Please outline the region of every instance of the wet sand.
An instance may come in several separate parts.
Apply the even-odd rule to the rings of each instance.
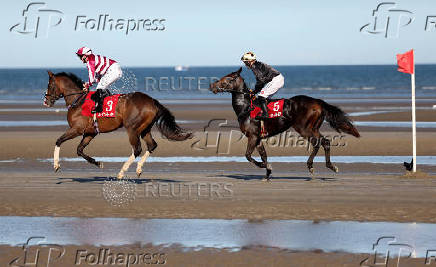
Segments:
[[[220,154],[243,156],[246,148],[246,138],[242,138],[236,118],[230,103],[206,105],[202,104],[189,105],[185,104],[170,104],[166,105],[173,113],[181,126],[196,133],[194,138],[184,142],[171,142],[161,138],[160,134],[153,128],[153,135],[159,145],[153,156],[208,156]],[[403,127],[379,127],[359,126],[357,128],[363,137],[357,139],[348,135],[338,134],[325,123],[321,129],[323,134],[335,139],[332,143],[332,155],[410,155],[412,150],[411,141],[411,129]],[[56,139],[64,133],[68,126],[23,126],[19,127],[0,127],[0,146],[3,150],[0,154],[0,160],[5,160],[18,158],[31,159],[52,157],[52,151]],[[350,117],[356,121],[394,121],[411,121],[410,103],[380,102],[380,101],[357,103],[350,103],[346,102],[336,104],[348,113],[365,112],[364,115]],[[55,112],[60,109],[66,110],[64,105],[58,103],[54,108],[45,109],[39,104],[0,104],[0,121],[66,121],[66,111]],[[97,136],[86,149],[91,155],[106,156],[129,156],[131,149],[124,128],[117,131]],[[269,155],[308,155],[306,142],[299,141],[299,136],[291,127],[287,133],[269,139],[264,141]],[[436,142],[434,128],[417,128],[418,155],[436,155]],[[432,108],[431,100],[417,104],[417,122],[436,122],[436,109]],[[76,146],[80,141],[80,137],[62,144],[61,157],[71,157],[76,155]],[[217,132],[221,132],[219,150],[212,148],[216,144]],[[41,109],[45,111],[13,111],[21,109]],[[209,148],[205,148],[206,134],[208,134]],[[366,114],[373,111],[387,113]]]
[[[374,254],[349,254],[340,252],[332,253],[324,253],[320,251],[302,252],[259,247],[249,247],[237,252],[221,249],[204,249],[197,251],[192,250],[186,251],[176,246],[168,247],[145,245],[130,245],[132,246],[111,247],[73,246],[56,247],[51,256],[50,265],[55,267],[74,266],[185,266],[251,266],[337,266],[351,267],[360,266],[362,262],[368,264],[362,266],[374,266]],[[0,246],[0,265],[8,264],[11,260],[17,258],[22,263],[23,249],[19,247]],[[425,266],[426,258],[400,258],[400,266]],[[39,248],[40,254],[38,264],[46,266],[49,257],[47,253],[49,248],[30,247],[29,251],[35,253]],[[109,253],[119,255],[119,264],[108,264],[111,260]],[[391,258],[387,266],[396,266],[398,258]],[[57,255],[60,251],[65,251],[61,258]],[[383,262],[384,259],[378,258],[377,263]]]
[[[434,187],[436,180],[432,178],[415,179],[403,177],[403,173],[394,174],[398,166],[393,165],[379,166],[366,166],[366,164],[345,164],[341,166],[343,173],[332,174],[319,163],[314,166],[320,172],[313,178],[307,174],[303,164],[274,164],[274,175],[271,184],[260,181],[264,173],[246,163],[225,164],[221,163],[202,164],[194,163],[182,163],[174,164],[154,163],[148,164],[142,178],[136,180],[136,198],[130,205],[118,207],[110,205],[103,195],[104,181],[117,172],[120,164],[107,164],[105,169],[99,170],[80,162],[65,162],[61,173],[52,173],[50,165],[24,161],[20,163],[14,163],[2,172],[0,182],[0,215],[39,216],[117,217],[152,218],[183,218],[262,219],[296,219],[419,222],[436,222]],[[218,194],[211,192],[211,185],[219,185]],[[189,192],[188,184],[195,187]],[[21,171],[26,168],[33,171]],[[230,190],[224,190],[226,184]]]
[[[436,167],[429,165],[419,165],[418,169],[429,174],[423,178],[407,178],[402,164],[337,163],[340,172],[336,174],[325,168],[323,163],[315,163],[317,174],[313,177],[309,175],[304,163],[273,163],[273,180],[269,183],[260,182],[265,172],[248,163],[145,163],[142,178],[136,180],[136,198],[131,204],[119,207],[111,205],[103,196],[103,186],[108,177],[115,177],[122,163],[105,163],[105,169],[99,169],[85,162],[61,162],[61,172],[53,174],[52,163],[38,160],[52,157],[55,140],[64,132],[65,126],[49,127],[0,127],[0,203],[0,216],[68,216],[91,217],[176,218],[197,218],[248,219],[252,220],[275,219],[338,220],[416,222],[436,223],[435,195]],[[186,252],[180,249],[149,247],[150,251],[163,249],[168,256],[167,266],[250,266],[259,265],[282,266],[357,266],[366,256],[340,253],[299,252],[273,250],[268,248],[248,248],[236,253],[223,250],[206,250]],[[216,125],[206,129],[212,140],[219,130],[224,133],[221,139],[223,146],[205,148],[202,143],[205,139],[205,127],[210,119],[227,119],[231,129],[237,130],[234,113],[228,104],[206,105],[167,105],[179,120],[188,121],[180,125],[195,132],[195,138],[185,142],[171,142],[162,138],[154,129],[153,134],[159,146],[152,156],[160,157],[173,156],[244,156],[247,140],[231,141],[228,129],[223,130]],[[359,139],[349,136],[344,137],[342,145],[332,146],[332,156],[390,156],[411,155],[411,134],[409,128],[357,127],[363,136]],[[346,112],[356,112],[377,110],[389,107],[393,112],[352,117],[355,121],[409,121],[411,111],[399,109],[410,104],[404,103],[377,102],[360,104],[339,104]],[[131,151],[124,129],[114,133],[99,135],[84,151],[93,156],[114,156],[127,158]],[[265,142],[268,156],[309,156],[306,144],[296,144],[296,132],[291,129],[291,136],[279,145],[270,140]],[[65,120],[65,112],[36,112],[0,111],[0,120]],[[169,196],[165,193],[155,196],[146,195],[148,186],[163,186],[167,189],[180,184],[206,184],[200,197],[190,195],[185,187],[180,197]],[[436,136],[433,129],[418,129],[418,155],[436,156]],[[431,109],[431,104],[418,104],[417,121],[436,121],[436,110]],[[78,138],[62,145],[60,157],[76,157]],[[207,186],[213,184],[230,185],[232,195],[212,195]],[[1,247],[0,252],[0,262],[19,252],[19,248]],[[39,104],[13,105],[1,104],[0,108],[40,108]],[[422,266],[423,259],[408,259],[407,266]],[[323,125],[324,134],[333,136],[337,133]],[[128,177],[135,178],[136,164],[132,164]],[[67,251],[72,251],[67,258],[71,262],[76,247],[68,247]],[[135,250],[139,249],[126,246],[117,249]],[[324,157],[322,149],[318,157]]]
[[[226,218],[295,219],[421,222],[436,222],[436,210],[431,208],[436,200],[434,193],[436,166],[419,164],[418,169],[428,174],[425,178],[416,179],[404,177],[405,171],[401,161],[396,164],[359,163],[337,163],[340,171],[337,175],[326,168],[323,163],[315,163],[316,176],[312,177],[308,172],[305,163],[272,163],[273,171],[271,184],[260,182],[265,172],[250,163],[219,162],[201,163],[145,163],[142,179],[136,180],[139,194],[137,200],[126,208],[119,208],[109,205],[102,195],[102,186],[107,177],[115,177],[123,163],[105,163],[105,169],[99,169],[85,161],[71,162],[61,161],[61,172],[53,173],[51,161],[40,161],[52,158],[55,141],[67,127],[0,127],[0,169],[0,215],[45,216],[83,216],[159,218]],[[246,138],[241,138],[230,105],[216,104],[208,106],[202,105],[170,104],[170,108],[178,120],[199,121],[207,123],[181,124],[195,132],[195,138],[182,142],[174,142],[163,139],[158,131],[152,130],[159,147],[150,157],[191,156],[245,156]],[[359,127],[362,137],[341,136],[325,126],[324,135],[340,137],[332,142],[331,154],[335,156],[406,156],[411,154],[411,134],[408,129]],[[230,183],[234,191],[231,198],[200,199],[142,198],[145,186],[152,180],[156,183]],[[99,135],[84,151],[92,156],[128,157],[131,151],[125,130]],[[268,156],[308,156],[307,142],[301,141],[292,129],[288,134],[264,141]],[[433,129],[418,130],[418,155],[436,156],[436,141]],[[397,109],[408,104],[375,102],[360,104],[338,104],[348,112],[375,110],[389,107]],[[59,120],[65,118],[65,112],[42,114],[6,112],[5,116],[10,120],[30,119]],[[409,111],[403,111],[361,116],[358,120],[387,121],[403,120]],[[80,137],[62,144],[60,157],[77,157],[76,150]],[[423,121],[436,121],[436,110],[428,109],[428,103],[419,105],[418,118]],[[220,120],[212,123],[205,129],[210,118],[228,119],[227,127],[219,127]],[[134,162],[126,175],[130,178],[136,178]],[[322,148],[317,156],[324,158]],[[23,108],[19,104],[11,108]],[[38,105],[26,105],[27,109]],[[218,131],[221,135],[217,144]]]
[[[247,138],[239,139],[243,136],[235,127],[232,132],[225,130],[219,134],[216,130],[206,132],[200,131],[195,131],[195,138],[182,142],[173,142],[161,137],[160,133],[153,131],[152,134],[158,145],[152,156],[159,157],[184,156],[244,156],[247,144]],[[355,138],[351,136],[339,134],[329,130],[323,134],[335,139],[331,142],[331,155],[336,156],[402,156],[411,155],[412,148],[411,139],[411,134],[406,132],[361,132],[362,138]],[[0,154],[0,160],[23,159],[43,159],[52,158],[56,140],[64,131],[42,131],[34,132],[22,131],[0,132],[0,146],[2,150]],[[102,157],[107,156],[128,157],[131,153],[131,147],[126,133],[121,130],[113,133],[98,135],[88,146],[84,151],[90,155]],[[269,156],[309,156],[306,140],[301,139],[295,131],[291,131],[287,134],[271,138],[263,142]],[[418,132],[417,147],[418,155],[427,156],[436,155],[436,134],[431,132]],[[77,157],[76,149],[82,138],[78,138],[65,142],[61,147],[60,157]],[[324,152],[321,148],[317,156],[323,157]],[[145,142],[142,149],[146,149]],[[229,171],[233,168],[229,166]],[[219,136],[219,142],[216,141]]]

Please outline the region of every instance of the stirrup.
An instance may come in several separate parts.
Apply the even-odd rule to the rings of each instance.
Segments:
[[[261,127],[260,128],[260,137],[263,138],[266,136],[267,136],[268,133],[267,132],[265,129],[264,125],[264,121],[262,120],[260,120]]]
[[[96,103],[93,110],[92,109],[91,113],[101,113],[103,110],[102,105],[104,104],[99,105],[101,104]]]
[[[97,134],[99,134],[99,129],[97,119],[96,115],[97,116],[95,112],[93,115],[93,120],[95,129]]]

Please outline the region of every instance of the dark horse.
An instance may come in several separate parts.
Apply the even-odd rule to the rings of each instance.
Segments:
[[[352,135],[356,137],[360,137],[359,133],[345,113],[340,109],[321,100],[302,95],[295,96],[289,99],[285,99],[282,116],[278,118],[266,119],[263,124],[267,134],[265,137],[260,135],[260,121],[251,119],[249,114],[251,96],[250,92],[243,79],[240,75],[242,68],[237,71],[229,74],[210,85],[210,89],[213,93],[224,92],[232,93],[232,106],[237,116],[241,131],[248,139],[248,143],[245,155],[248,161],[253,163],[258,167],[266,169],[266,180],[270,180],[271,168],[267,161],[267,156],[266,151],[261,141],[262,138],[267,138],[283,132],[292,127],[303,137],[308,139],[313,147],[312,152],[307,161],[307,166],[310,172],[314,174],[313,161],[318,151],[321,144],[325,151],[326,167],[338,173],[338,168],[330,162],[330,141],[321,134],[319,130],[325,118],[332,128],[339,132],[344,132]],[[259,162],[251,157],[255,148],[256,148],[263,162]]]
[[[123,178],[130,165],[142,152],[140,137],[144,140],[147,145],[147,150],[138,163],[136,172],[139,178],[142,172],[142,166],[150,154],[156,149],[157,145],[151,134],[151,129],[155,122],[159,130],[164,136],[171,140],[182,141],[192,137],[192,133],[183,131],[176,123],[174,117],[168,109],[167,109],[156,100],[143,93],[137,92],[120,95],[116,109],[116,118],[97,118],[99,133],[111,132],[123,126],[126,128],[131,146],[133,151],[127,162],[125,162],[118,175],[119,179]],[[59,153],[61,144],[66,141],[74,138],[78,136],[82,136],[82,140],[77,148],[77,154],[85,159],[90,163],[102,168],[103,164],[97,161],[83,152],[84,149],[98,133],[92,118],[81,115],[81,106],[85,97],[85,93],[83,93],[83,83],[78,77],[73,74],[62,73],[54,74],[48,70],[49,79],[48,86],[44,99],[44,105],[51,107],[54,105],[55,101],[63,97],[68,108],[67,119],[70,127],[62,136],[57,139],[54,154],[54,170],[58,171],[60,167],[59,162]]]

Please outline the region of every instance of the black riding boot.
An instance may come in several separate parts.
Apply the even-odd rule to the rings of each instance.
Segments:
[[[261,108],[262,112],[262,114],[258,115],[257,118],[260,119],[267,119],[269,118],[268,113],[266,98],[260,96],[258,97],[257,98],[259,107]]]
[[[95,107],[94,110],[90,113],[99,113],[103,111],[103,101],[102,90],[98,88],[91,98],[95,103]]]

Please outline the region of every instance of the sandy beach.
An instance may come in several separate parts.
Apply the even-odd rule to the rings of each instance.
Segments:
[[[6,1],[2,7],[2,60],[0,64],[0,267],[71,267],[75,266],[112,267],[158,266],[221,267],[269,267],[436,266],[436,54],[432,43],[436,29],[436,2],[310,1],[283,1],[279,3],[260,1],[160,1],[106,2],[74,1]],[[248,114],[248,107],[263,110],[264,128],[255,114]],[[93,107],[98,113],[98,123],[93,121]],[[100,133],[117,127],[121,128],[109,133]]]
[[[304,162],[272,162],[273,174],[271,183],[260,182],[264,172],[247,162],[158,162],[146,163],[142,177],[136,181],[140,193],[144,193],[144,186],[150,182],[189,183],[230,183],[234,191],[231,198],[202,199],[141,198],[138,194],[138,199],[127,208],[111,207],[102,196],[102,185],[105,179],[116,176],[122,162],[105,162],[105,169],[98,169],[83,160],[61,162],[62,170],[53,174],[51,161],[55,139],[65,131],[66,126],[33,127],[0,127],[0,165],[2,169],[0,183],[1,215],[46,216],[84,216],[160,218],[231,218],[342,220],[421,222],[435,222],[435,209],[428,209],[435,200],[433,187],[436,170],[434,165],[420,165],[419,170],[427,174],[424,178],[407,178],[401,162],[388,164],[370,163],[336,163],[340,171],[337,175],[326,168],[322,162],[315,163],[316,175],[312,177],[307,170]],[[170,104],[169,107],[184,127],[196,133],[194,138],[184,142],[174,142],[163,139],[157,131],[152,132],[159,146],[150,157],[244,157],[247,139],[240,138],[234,115],[229,104],[199,105]],[[411,154],[411,134],[408,128],[368,127],[358,127],[362,137],[340,136],[332,145],[332,156],[407,156]],[[131,150],[124,129],[113,133],[99,135],[85,150],[89,155],[103,157],[128,157]],[[375,114],[352,117],[355,121],[405,121],[411,112],[400,109],[408,104],[385,102],[359,104],[339,104],[347,113],[372,111],[390,107],[389,113]],[[307,143],[300,142],[292,128],[288,136],[264,141],[269,156],[309,156]],[[1,116],[10,120],[64,120],[65,112],[48,112],[44,110],[39,113],[2,111]],[[418,156],[436,156],[434,128],[418,128]],[[435,122],[436,110],[429,108],[427,103],[418,104],[417,121]],[[81,141],[77,138],[62,145],[60,158],[76,158],[76,145]],[[1,105],[0,110],[11,109],[38,108],[34,105]],[[324,125],[324,134],[334,136],[339,135]],[[136,178],[134,163],[126,177]],[[317,157],[324,158],[322,149]],[[210,118],[217,120],[208,126]],[[226,128],[217,125],[224,121]],[[220,134],[219,144],[215,138]],[[206,140],[213,145],[205,145]]]
[[[167,104],[181,126],[195,133],[194,139],[183,142],[167,141],[155,128],[152,133],[159,146],[144,167],[142,178],[137,178],[135,173],[136,163],[132,165],[127,175],[134,187],[135,195],[127,205],[115,205],[105,196],[104,189],[108,180],[116,176],[122,164],[121,159],[126,160],[131,151],[125,130],[97,136],[84,152],[92,156],[108,158],[101,170],[83,160],[75,160],[79,138],[63,143],[61,150],[61,171],[53,173],[52,158],[55,140],[66,130],[66,125],[47,126],[46,122],[61,122],[65,120],[65,107],[59,105],[52,109],[44,109],[38,104],[2,103],[0,107],[0,121],[10,126],[0,127],[0,202],[0,216],[40,216],[150,218],[245,219],[252,221],[273,220],[356,221],[380,221],[436,223],[435,197],[436,163],[419,165],[420,177],[408,177],[401,162],[380,163],[375,159],[369,162],[337,162],[340,173],[334,173],[323,166],[324,151],[320,150],[318,157],[322,162],[315,162],[316,174],[311,177],[304,162],[310,151],[305,141],[300,139],[293,129],[283,135],[263,141],[269,157],[304,157],[300,162],[272,162],[272,181],[267,183],[261,181],[264,171],[245,161],[246,138],[241,136],[230,104],[191,105],[181,104]],[[383,123],[366,126],[356,126],[363,137],[357,138],[337,133],[326,125],[321,128],[324,135],[333,138],[331,156],[382,158],[399,157],[411,159],[411,129],[400,124],[410,120],[411,114],[408,101],[380,101],[359,103],[336,100],[336,104],[345,110],[355,122]],[[301,252],[261,247],[248,247],[236,252],[220,249],[187,250],[182,248],[130,245],[110,248],[122,252],[156,251],[165,254],[166,266],[252,266],[256,265],[285,266],[357,266],[372,255],[337,252],[308,251]],[[417,113],[418,122],[430,122],[418,128],[418,156],[436,156],[436,142],[432,123],[436,122],[436,111],[429,100],[419,102]],[[76,260],[78,250],[99,251],[100,247],[88,246],[67,246],[62,260],[49,266],[65,266]],[[0,263],[6,262],[22,254],[22,247],[1,246]],[[213,157],[242,157],[243,161],[235,162],[201,161]],[[196,157],[200,162],[194,160],[167,162],[166,157]],[[422,266],[424,259],[408,259],[401,261],[410,266]],[[211,191],[212,186],[218,186],[218,192]],[[173,191],[174,187],[179,189],[177,196]],[[36,125],[25,125],[32,120]],[[92,266],[83,261],[81,266]],[[19,123],[11,127],[9,122]],[[397,123],[390,126],[384,122]]]
[[[325,253],[318,251],[302,252],[270,248],[256,247],[248,247],[238,252],[234,252],[223,249],[204,249],[197,251],[192,250],[188,251],[182,249],[176,246],[170,247],[166,247],[147,245],[142,246],[138,245],[133,245],[129,246],[112,247],[76,246],[63,246],[64,254],[59,260],[54,252],[49,266],[59,267],[66,266],[95,266],[99,263],[106,263],[110,262],[110,258],[103,256],[105,252],[120,255],[120,262],[117,266],[192,266],[196,267],[209,266],[213,267],[217,266],[339,266],[350,267],[359,266],[363,263],[369,264],[374,263],[374,255],[368,254],[349,254],[340,252],[332,253]],[[0,256],[0,264],[7,264],[10,258],[17,258],[22,260],[23,254],[22,248],[16,247],[0,246],[0,251],[4,252]],[[411,267],[420,266],[425,266],[426,259],[422,258],[402,258],[400,263]],[[390,266],[395,266],[397,258],[394,258],[389,261]],[[38,264],[47,264],[48,260],[42,257]],[[38,247],[31,247],[29,251],[38,249]],[[384,259],[379,258],[376,262],[382,262]],[[101,255],[94,258],[92,255]],[[8,256],[4,257],[7,252]]]

